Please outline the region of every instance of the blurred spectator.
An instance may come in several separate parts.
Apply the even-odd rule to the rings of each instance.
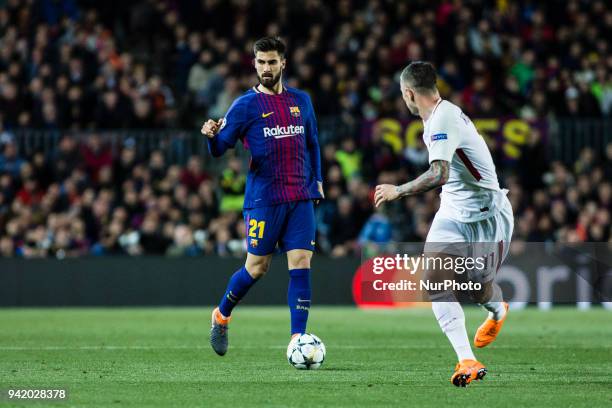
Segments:
[[[81,157],[77,148],[77,144],[73,138],[69,136],[65,136],[60,139],[57,150],[52,159],[53,167],[55,174],[54,176],[56,180],[62,180],[68,177],[80,164]]]
[[[142,249],[142,253],[148,255],[161,255],[165,254],[172,241],[170,237],[165,236],[159,225],[159,220],[156,214],[151,214],[144,219],[139,240]]]
[[[85,169],[90,177],[94,180],[98,180],[98,174],[103,167],[112,165],[112,154],[109,146],[105,145],[105,143],[99,135],[95,134],[89,137],[86,144],[82,146],[81,153],[84,159]]]
[[[13,141],[7,141],[2,147],[2,152],[0,155],[0,173],[7,173],[13,176],[19,175],[22,167],[25,163],[24,159],[18,156],[17,147]]]
[[[246,183],[246,175],[241,172],[241,161],[235,158],[231,158],[228,163],[227,169],[222,172],[221,177],[220,184],[223,194],[220,205],[220,209],[222,212],[231,211],[241,211],[243,206]]]
[[[350,138],[346,138],[342,143],[341,149],[336,152],[335,158],[340,165],[343,175],[346,180],[350,180],[355,177],[360,175],[362,162],[362,153],[358,150],[354,139]]]
[[[174,240],[173,244],[169,247],[167,251],[167,255],[172,256],[196,256],[200,254],[201,250],[196,244],[194,240],[193,234],[191,230],[188,226],[184,225],[178,225],[174,231]]]
[[[392,226],[390,220],[384,213],[382,207],[373,214],[370,217],[363,227],[359,235],[359,243],[365,252],[367,257],[372,251],[377,252],[377,248],[382,247],[391,242],[392,236]]]
[[[545,160],[547,156],[545,145],[541,139],[541,135],[536,128],[530,134],[526,145],[522,150],[518,166],[522,188],[530,192],[543,186],[543,182],[542,178],[547,169],[547,161]]]
[[[338,199],[338,205],[337,212],[331,221],[329,233],[329,239],[331,246],[331,252],[332,256],[345,256],[353,252],[353,248],[354,242],[359,232],[360,225],[356,221],[353,212],[353,201],[351,197],[343,196]]]
[[[193,192],[197,191],[202,182],[209,179],[209,175],[203,171],[202,164],[200,158],[196,156],[192,156],[189,160],[186,168],[182,171],[181,176],[181,183]]]

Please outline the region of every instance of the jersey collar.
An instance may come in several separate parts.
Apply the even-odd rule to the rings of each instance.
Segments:
[[[277,96],[281,95],[288,90],[286,88],[283,84],[282,86],[282,92],[278,94],[270,95],[272,94],[267,94],[262,92],[257,89],[257,86],[253,86],[252,88],[255,93],[258,93],[270,96]]]
[[[440,99],[436,104],[433,109],[430,115],[426,121],[423,122],[426,123],[430,121],[437,109],[439,105],[443,102],[443,98],[440,98]]]

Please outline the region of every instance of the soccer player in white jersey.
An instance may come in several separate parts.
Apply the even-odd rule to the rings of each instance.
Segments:
[[[501,289],[494,281],[495,274],[508,252],[514,224],[511,205],[506,196],[507,190],[500,190],[493,160],[485,142],[469,119],[459,107],[441,98],[436,86],[436,73],[433,66],[426,62],[413,62],[403,70],[400,81],[402,96],[410,112],[421,117],[424,123],[423,138],[429,153],[430,169],[414,180],[399,186],[385,184],[376,186],[375,203],[377,207],[385,202],[442,187],[440,207],[434,218],[426,240],[425,251],[427,256],[442,255],[459,256],[452,251],[432,250],[434,245],[441,249],[440,243],[466,244],[472,247],[495,247],[491,254],[491,268],[480,272],[481,290],[470,293],[473,299],[489,312],[486,320],[479,328],[474,339],[475,347],[484,347],[494,341],[503,325],[509,306],[503,301]],[[429,291],[433,312],[442,330],[446,334],[456,353],[459,361],[451,378],[453,385],[466,387],[471,381],[481,379],[487,372],[485,366],[477,361],[472,351],[465,326],[464,312],[454,293],[442,291],[435,292]],[[440,271],[425,270],[426,277],[440,277]]]

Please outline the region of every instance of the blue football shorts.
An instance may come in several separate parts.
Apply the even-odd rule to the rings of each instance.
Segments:
[[[246,225],[248,252],[257,255],[263,256],[275,252],[277,245],[281,252],[285,252],[295,249],[302,249],[314,251],[315,245],[316,225],[314,209],[314,204],[312,200],[304,200],[257,208],[245,209],[243,213]]]

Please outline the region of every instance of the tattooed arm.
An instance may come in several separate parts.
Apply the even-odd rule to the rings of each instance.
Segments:
[[[376,186],[375,199],[376,208],[386,201],[393,201],[403,196],[416,194],[428,191],[444,185],[448,181],[450,164],[448,161],[440,160],[434,160],[427,171],[414,180],[399,186],[395,186],[388,184],[384,184]]]

